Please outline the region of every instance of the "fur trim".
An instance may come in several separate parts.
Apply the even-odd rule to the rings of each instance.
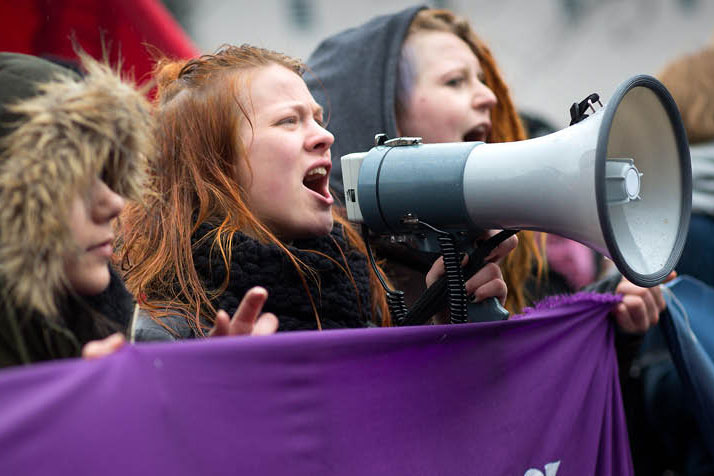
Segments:
[[[46,316],[55,316],[62,296],[67,294],[63,259],[76,250],[67,223],[69,208],[77,194],[86,190],[93,178],[100,174],[109,187],[122,196],[135,199],[140,198],[148,158],[152,153],[152,122],[149,105],[145,98],[108,67],[84,56],[83,63],[88,73],[83,80],[78,81],[68,77],[60,77],[37,87],[40,94],[11,106],[11,110],[25,118],[23,122],[3,140],[0,165],[0,281],[3,287],[3,298],[11,300],[15,306],[28,307]]]

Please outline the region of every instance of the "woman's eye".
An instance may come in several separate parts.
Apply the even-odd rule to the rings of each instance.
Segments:
[[[295,116],[289,116],[278,121],[277,125],[290,125],[297,124],[299,119]]]
[[[458,77],[456,78],[452,78],[446,81],[445,85],[449,87],[458,87],[462,85],[464,83],[465,79],[462,77]]]
[[[316,117],[314,120],[320,127],[325,128],[326,128],[326,124],[325,123],[321,117]]]

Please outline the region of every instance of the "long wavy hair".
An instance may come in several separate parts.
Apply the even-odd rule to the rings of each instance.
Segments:
[[[150,191],[142,205],[128,206],[122,216],[124,243],[119,257],[127,286],[154,319],[178,312],[186,318],[193,329],[203,335],[205,322],[213,323],[216,312],[211,300],[226,290],[231,266],[231,243],[235,232],[244,232],[264,243],[271,243],[279,247],[297,270],[312,306],[318,328],[322,328],[319,315],[307,283],[308,279],[317,279],[312,270],[289,251],[288,247],[247,207],[245,190],[239,185],[237,161],[246,160],[246,147],[239,138],[240,125],[249,118],[241,101],[250,82],[251,72],[270,65],[280,65],[301,76],[304,68],[300,61],[272,51],[245,45],[239,47],[226,45],[213,54],[185,61],[159,60],[154,71],[157,84],[156,111],[158,157],[150,176]],[[222,258],[226,278],[219,289],[205,289],[197,272],[192,253],[192,236],[201,223],[216,222],[217,228],[203,239],[210,240],[210,248]],[[371,305],[373,318],[381,325],[391,325],[384,291],[370,268]],[[333,210],[334,222],[341,224],[348,246],[366,255],[364,243],[350,224]],[[342,255],[342,263],[336,263],[353,283],[356,294],[357,289],[346,259]]]
[[[487,139],[488,143],[518,141],[527,139],[527,135],[514,106],[509,89],[503,79],[490,50],[475,33],[467,20],[447,10],[425,9],[417,13],[409,28],[407,36],[424,31],[436,31],[453,33],[467,43],[478,59],[484,74],[484,82],[495,94],[498,101],[491,114],[492,128]],[[544,249],[545,235],[541,234],[541,239],[536,240],[536,234],[529,231],[519,231],[519,246],[508,255],[501,265],[503,276],[508,288],[506,307],[510,312],[520,312],[529,300],[524,287],[535,267],[537,281],[544,275],[545,261],[541,254]]]

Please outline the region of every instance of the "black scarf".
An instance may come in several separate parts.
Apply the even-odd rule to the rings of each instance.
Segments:
[[[366,257],[356,250],[349,248],[342,234],[342,227],[336,224],[330,235],[295,241],[288,249],[300,260],[316,272],[316,280],[309,271],[304,271],[304,276],[318,312],[323,329],[336,328],[356,328],[369,326],[372,320],[368,267]],[[218,309],[224,309],[230,316],[236,310],[244,294],[252,287],[258,285],[266,288],[269,294],[263,312],[273,312],[279,319],[279,331],[292,330],[317,329],[317,322],[308,296],[297,271],[281,249],[272,244],[263,244],[241,233],[236,233],[233,237],[230,275],[227,289],[211,303]],[[194,247],[193,256],[197,272],[207,290],[218,290],[225,277],[225,267],[217,247],[211,252],[213,238],[201,239],[217,227],[204,222],[193,236]],[[332,261],[310,250],[322,253],[330,257],[344,267],[344,260],[336,246],[340,247],[345,256],[356,285],[356,289],[346,273]]]
[[[102,339],[114,332],[125,332],[135,307],[133,298],[114,269],[109,266],[111,279],[108,288],[98,295],[92,296],[67,296],[61,303],[58,315],[54,317],[41,316],[36,312],[15,308],[7,301],[0,303],[0,368],[10,366],[63,358],[79,357],[83,345],[92,340]]]

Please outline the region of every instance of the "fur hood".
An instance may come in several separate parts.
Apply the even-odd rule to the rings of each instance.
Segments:
[[[38,62],[46,63],[53,72],[50,80],[37,85],[36,94],[1,106],[3,119],[8,111],[20,120],[13,123],[0,142],[0,268],[2,298],[10,301],[13,306],[35,311],[47,317],[56,315],[62,298],[67,295],[63,258],[75,250],[67,222],[71,205],[76,195],[86,190],[92,179],[99,174],[109,187],[122,196],[132,199],[140,198],[147,161],[152,152],[152,123],[149,104],[144,97],[109,68],[87,57],[83,57],[83,65],[88,74],[80,81],[70,73],[54,73],[55,66],[33,57],[26,57],[27,68],[37,68]],[[22,80],[22,66],[10,77],[4,74],[3,61],[9,56],[3,53],[0,57],[0,90],[9,81]],[[14,61],[23,55],[11,55]]]

